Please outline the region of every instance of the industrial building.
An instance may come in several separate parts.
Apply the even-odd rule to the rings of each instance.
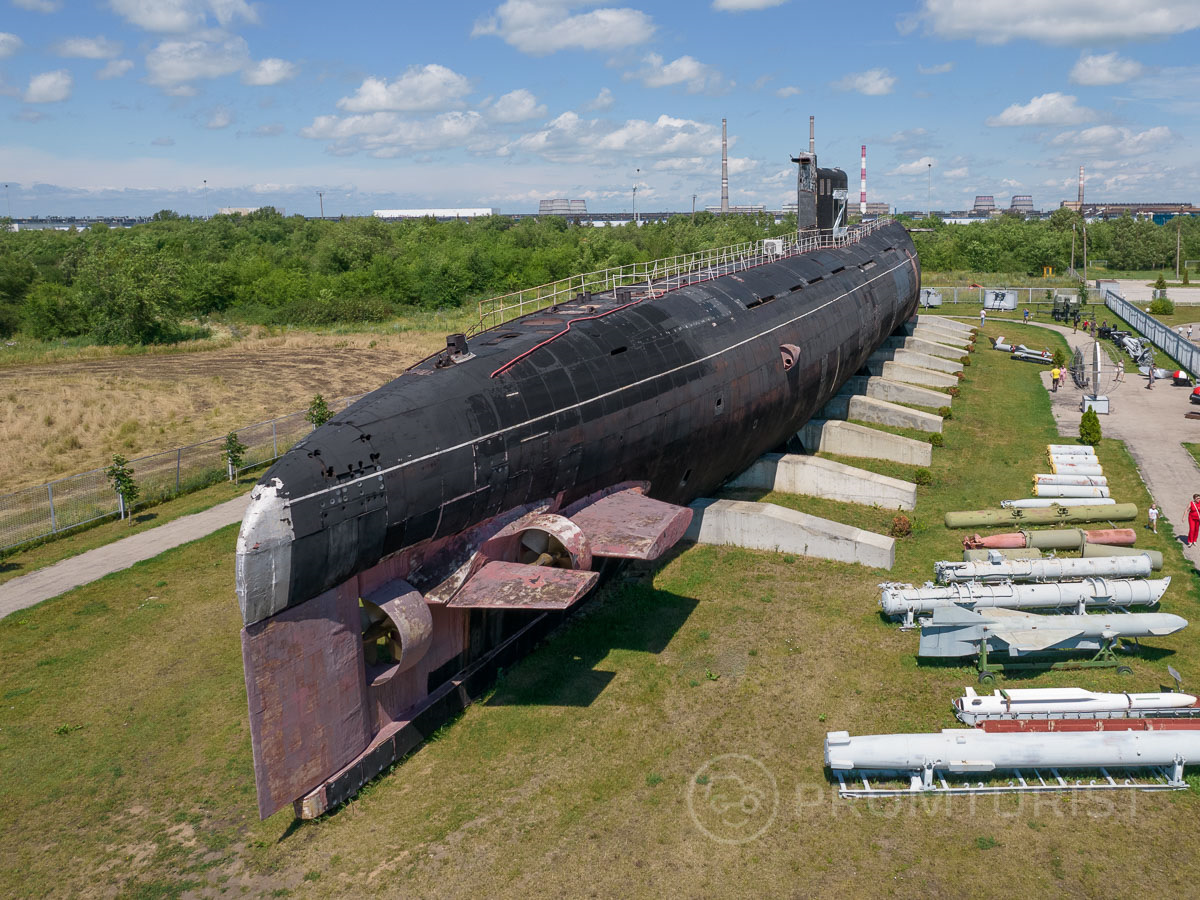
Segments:
[[[539,201],[538,215],[559,215],[563,216],[580,215],[587,215],[586,200],[571,200],[563,198],[552,199]]]

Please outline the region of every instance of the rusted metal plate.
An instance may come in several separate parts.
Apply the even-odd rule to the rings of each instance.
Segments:
[[[647,497],[637,490],[631,489],[608,495],[572,515],[571,519],[587,536],[593,556],[651,560],[656,559],[683,537],[691,520],[692,512],[689,508],[677,506]]]
[[[599,575],[595,572],[526,565],[506,562],[490,562],[477,572],[447,605],[456,608],[524,609],[533,610],[559,610],[567,608],[581,598],[595,585]]]
[[[330,774],[350,762],[369,745],[373,730],[368,706],[356,590],[330,590],[302,604],[242,629],[242,646],[251,725],[253,758],[260,816],[264,819],[321,783]]]

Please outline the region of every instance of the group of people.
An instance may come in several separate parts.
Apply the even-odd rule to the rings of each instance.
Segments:
[[[1097,324],[1094,320],[1082,319],[1079,313],[1075,312],[1073,319],[1073,333],[1077,333],[1081,325],[1085,334],[1090,334],[1093,339],[1097,334]],[[1105,321],[1101,327],[1107,329],[1107,321]]]

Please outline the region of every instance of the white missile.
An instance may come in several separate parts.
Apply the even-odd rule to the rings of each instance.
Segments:
[[[1039,497],[1060,498],[1105,498],[1110,497],[1108,486],[1068,485],[1039,483],[1034,485],[1034,494]]]
[[[1079,464],[1057,463],[1052,461],[1050,466],[1054,474],[1093,475],[1099,476],[1104,474],[1102,466],[1098,464]]]
[[[824,745],[825,764],[834,771],[867,770],[908,773],[921,777],[913,789],[932,788],[930,776],[934,773],[984,773],[999,770],[1172,767],[1174,786],[1181,784],[1183,761],[1200,761],[1200,730],[1017,733],[989,732],[977,729],[945,729],[936,734],[888,734],[851,737],[847,731],[828,732]]]
[[[957,605],[935,606],[930,620],[922,626],[918,656],[950,658],[977,654],[985,641],[990,652],[1007,651],[1012,658],[1048,650],[1099,651],[1108,648],[1118,639],[1169,635],[1186,627],[1187,621],[1181,617],[1165,613],[1125,613],[1085,615],[1039,615],[1011,608],[994,608],[975,611]],[[1052,585],[1025,585],[1024,588],[1046,588]],[[1127,582],[1132,585],[1147,582]]]
[[[1083,475],[1040,473],[1033,476],[1034,484],[1065,485],[1084,485],[1107,486],[1108,482],[1106,476],[1100,475]]]
[[[1152,561],[1148,554],[1143,553],[1139,555],[1089,558],[999,559],[996,563],[987,560],[970,562],[938,561],[933,564],[937,581],[943,583],[978,581],[1043,581],[1097,577],[1137,578],[1150,576],[1152,569]]]
[[[928,585],[920,588],[899,584],[882,584],[880,604],[885,616],[904,617],[906,625],[912,626],[915,616],[930,613],[948,607],[1005,612],[1028,609],[1054,610],[1068,609],[1080,614],[1087,608],[1121,609],[1132,605],[1156,605],[1171,583],[1168,577],[1154,580],[1111,580],[1096,578],[1081,581],[1034,584],[959,582],[941,586]],[[1043,630],[1054,630],[1055,625],[1040,625]],[[1037,623],[1027,627],[1038,628]]]
[[[1051,455],[1048,460],[1053,464],[1078,466],[1081,465],[1101,465],[1098,457],[1085,455]]]
[[[1095,455],[1095,451],[1093,447],[1086,445],[1073,445],[1049,444],[1047,447],[1047,453],[1052,456],[1057,455]]]
[[[1066,507],[1081,506],[1095,506],[1116,505],[1116,499],[1104,497],[1093,497],[1091,498],[1024,498],[1012,500],[1003,500],[1000,504],[1002,508],[1015,508],[1019,509],[1048,508],[1054,506]]]
[[[1197,698],[1189,694],[1169,692],[1145,693],[1112,693],[1094,692],[1079,688],[1024,689],[996,690],[993,695],[977,695],[973,688],[966,686],[964,696],[952,701],[957,717],[966,724],[974,725],[982,718],[1020,718],[1024,717],[1055,718],[1065,716],[1077,718],[1122,716],[1131,713],[1141,715],[1196,706]]]

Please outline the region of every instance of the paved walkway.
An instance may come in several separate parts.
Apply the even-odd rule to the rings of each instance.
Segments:
[[[1200,472],[1192,456],[1182,446],[1183,442],[1200,442],[1200,420],[1185,419],[1185,414],[1194,408],[1190,402],[1191,388],[1173,385],[1170,380],[1157,380],[1152,390],[1146,389],[1147,378],[1133,373],[1126,373],[1124,382],[1110,393],[1110,415],[1100,417],[1103,435],[1124,441],[1147,487],[1181,542],[1187,531],[1187,509],[1193,493],[1200,493]],[[1078,439],[1082,393],[1064,370],[1065,385],[1056,393],[1050,392],[1053,414],[1063,438]],[[1030,322],[1035,326],[1059,331],[1073,348],[1090,346],[1092,338],[1067,326]],[[1200,569],[1200,547],[1183,548],[1184,555]],[[1049,392],[1050,376],[1048,367],[1042,373],[1042,381]],[[1007,321],[1019,324],[1021,319],[995,319],[989,315],[988,323]],[[1144,514],[1138,524],[1145,524]]]
[[[180,518],[143,532],[94,549],[0,584],[0,618],[121,570],[182,544],[202,538],[227,525],[241,521],[250,500],[248,493],[201,512]]]

